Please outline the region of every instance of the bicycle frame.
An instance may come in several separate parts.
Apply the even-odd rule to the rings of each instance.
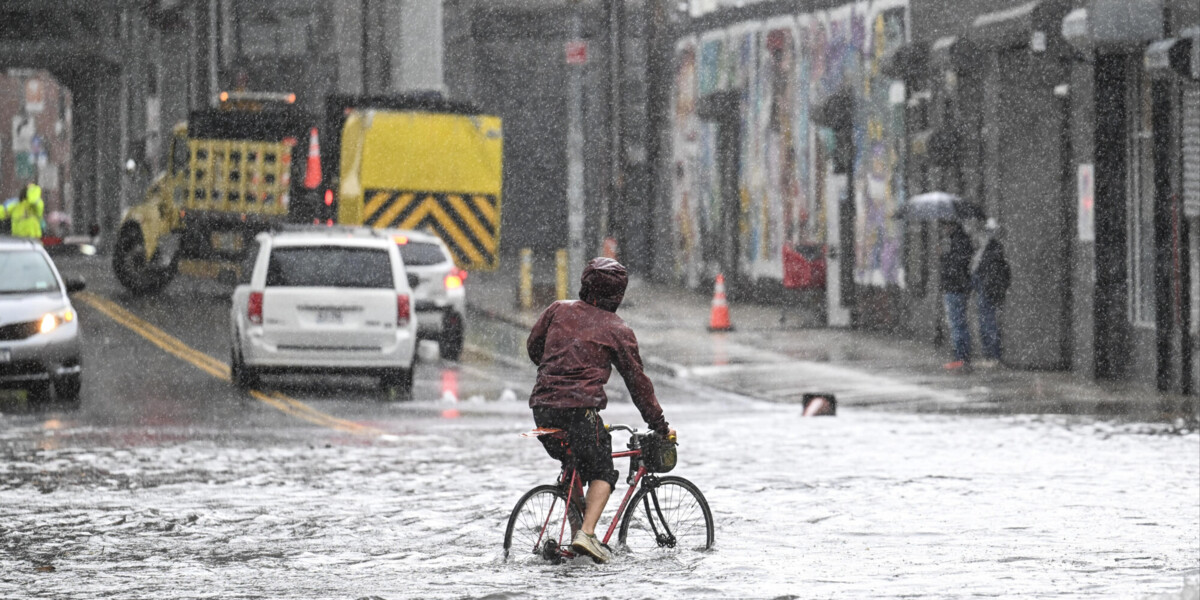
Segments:
[[[601,542],[607,545],[617,527],[620,520],[624,515],[630,500],[639,487],[643,479],[648,473],[644,465],[639,464],[626,493],[613,517]],[[569,472],[569,482],[567,490],[566,507],[564,511],[560,528],[559,540],[563,539],[567,526],[570,506],[577,489],[582,493],[582,483],[579,479],[578,470],[572,466],[563,470],[559,478],[560,484],[566,480]],[[627,458],[632,460],[641,455],[641,449],[612,452],[612,459]],[[575,553],[560,544],[559,549],[563,556],[574,557]],[[553,511],[553,502],[547,516],[547,522],[543,526],[543,535],[549,525],[549,518]],[[541,536],[538,540],[538,547],[541,547]]]

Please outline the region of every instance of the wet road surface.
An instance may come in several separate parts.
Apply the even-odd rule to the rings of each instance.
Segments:
[[[690,380],[655,379],[668,417],[681,434],[680,465],[673,473],[691,479],[706,493],[717,525],[715,550],[659,560],[623,558],[604,566],[576,561],[559,566],[501,559],[502,530],[513,503],[528,487],[553,480],[554,466],[536,442],[515,435],[531,427],[525,401],[534,373],[517,351],[525,333],[503,324],[473,319],[463,363],[442,362],[431,348],[423,349],[414,402],[383,402],[368,380],[270,379],[260,398],[239,394],[219,375],[228,350],[227,295],[219,286],[179,280],[157,299],[130,298],[112,283],[102,262],[79,259],[61,266],[88,275],[92,301],[76,300],[86,338],[84,402],[79,411],[31,411],[7,394],[0,430],[0,597],[95,598],[441,598],[660,597],[664,598],[901,597],[1179,598],[1200,591],[1200,435],[1164,425],[1047,416],[959,417],[842,408],[837,418],[804,419],[798,406],[725,393]],[[633,405],[615,392],[606,420],[640,425]]]

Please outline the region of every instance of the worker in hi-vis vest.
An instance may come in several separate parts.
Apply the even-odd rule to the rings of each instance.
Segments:
[[[20,237],[40,240],[42,236],[42,222],[44,211],[44,203],[41,196],[41,187],[34,183],[29,183],[23,189],[18,202],[7,210],[0,206],[0,220],[7,219],[11,220],[11,236]]]

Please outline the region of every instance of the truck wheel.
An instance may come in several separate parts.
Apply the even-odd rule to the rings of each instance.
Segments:
[[[461,315],[453,312],[449,312],[444,316],[442,331],[439,338],[439,352],[442,359],[457,360],[461,357],[464,344],[464,323]]]
[[[144,239],[141,230],[135,225],[128,225],[121,229],[114,251],[113,260],[114,273],[119,282],[130,291],[136,294],[147,294],[159,291],[169,283],[175,274],[175,263],[166,268],[155,268],[146,260]]]

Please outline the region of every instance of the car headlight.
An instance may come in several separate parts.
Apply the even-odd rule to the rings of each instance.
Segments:
[[[68,308],[60,311],[45,314],[41,319],[39,325],[39,332],[42,334],[49,334],[63,324],[71,322],[75,319],[75,314],[72,309]]]

